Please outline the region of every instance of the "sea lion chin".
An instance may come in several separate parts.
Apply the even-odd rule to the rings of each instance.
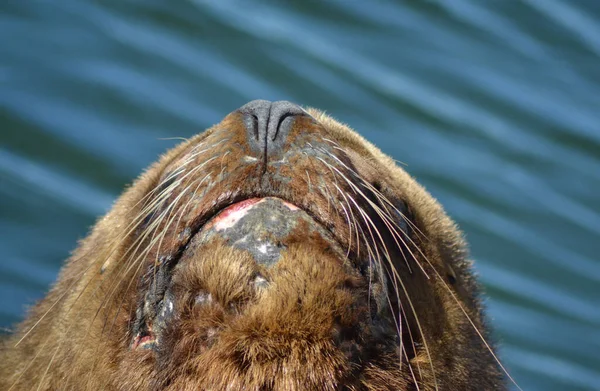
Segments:
[[[303,109],[291,102],[272,102],[255,100],[226,116],[222,122],[171,150],[147,171],[119,198],[109,213],[99,221],[65,265],[54,287],[10,337],[2,341],[0,356],[0,389],[87,390],[504,390],[504,370],[493,352],[462,235],[438,203],[389,157],[347,127],[315,109]]]

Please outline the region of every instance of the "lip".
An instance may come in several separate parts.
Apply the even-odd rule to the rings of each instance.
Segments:
[[[247,214],[248,211],[259,204],[263,203],[268,199],[277,199],[285,206],[292,211],[301,209],[293,204],[275,197],[260,197],[262,198],[254,197],[256,198],[247,199],[230,205],[219,212],[202,227],[202,230],[214,227],[215,230],[220,231],[232,227],[240,219]]]
[[[200,230],[204,229],[206,224],[210,224],[217,216],[223,213],[227,213],[251,204],[245,205],[246,202],[252,203],[261,201],[266,198],[276,198],[291,206],[304,211],[308,216],[325,229],[326,229],[341,246],[348,246],[346,240],[340,236],[339,232],[336,232],[331,214],[324,211],[320,211],[316,206],[305,203],[301,200],[292,200],[276,192],[259,192],[247,193],[240,191],[225,191],[222,196],[215,200],[212,204],[206,211],[201,213],[194,219],[189,227],[189,236],[185,242],[177,252],[174,258],[178,259],[182,252],[188,245],[191,240]],[[335,209],[332,208],[331,213],[335,213]]]

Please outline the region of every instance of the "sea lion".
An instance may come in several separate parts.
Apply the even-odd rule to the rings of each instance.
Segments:
[[[99,221],[64,266],[54,287],[31,311],[12,336],[2,342],[0,354],[0,389],[22,390],[504,390],[506,373],[494,354],[462,235],[439,204],[395,162],[346,126],[315,109],[304,109],[290,102],[256,100],[227,115],[222,122],[177,146],[153,165],[121,196],[110,212]]]

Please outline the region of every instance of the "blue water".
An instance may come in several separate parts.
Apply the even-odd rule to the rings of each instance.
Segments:
[[[62,261],[128,183],[180,137],[190,137],[251,99],[288,100],[320,108],[350,125],[399,161],[442,202],[468,236],[478,271],[488,293],[489,313],[501,344],[501,357],[523,390],[600,390],[600,17],[600,2],[591,0],[477,1],[473,0],[403,1],[189,1],[185,2],[64,0],[57,2],[8,0],[0,3],[0,295],[0,327],[7,327],[23,317],[25,307],[41,297],[55,278]]]

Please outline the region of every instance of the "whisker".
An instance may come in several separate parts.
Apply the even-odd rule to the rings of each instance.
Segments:
[[[434,382],[437,390],[438,385],[432,358],[426,339],[421,323],[411,298],[402,280],[394,266],[391,257],[383,239],[376,225],[368,215],[352,198],[349,199],[353,202],[356,208],[365,222],[369,233],[373,242],[382,245],[384,252],[385,258],[393,272],[394,280],[398,281],[408,303],[415,318],[416,324],[423,341],[423,345],[427,355],[428,356]],[[365,200],[370,201],[371,207],[375,206],[362,191],[347,178],[335,167],[331,165],[323,159],[319,157],[317,157],[321,162],[335,171],[340,177],[344,179],[349,186],[362,195]],[[375,249],[377,256],[375,259],[381,259],[376,245]]]
[[[113,246],[113,250],[109,253],[109,258],[122,242],[134,231],[142,220],[144,213],[154,209],[160,205],[185,178],[200,169],[204,165],[200,165],[191,170],[186,175],[171,183],[167,188],[163,189],[157,198],[151,203],[146,205],[143,210],[126,228],[126,235]],[[113,286],[108,289],[112,292],[107,296],[103,300],[91,321],[86,332],[87,337],[96,318],[100,312],[105,306],[121,283],[122,279],[113,282]],[[160,218],[148,227],[145,233],[141,235],[137,239],[125,254],[125,255],[135,247],[135,251],[132,254],[138,251],[140,246],[144,241],[148,233],[157,229],[162,219]],[[194,159],[188,158],[185,161],[181,162],[181,166],[160,183],[165,183],[185,172],[184,167]],[[91,278],[81,291],[66,313],[71,310],[83,293],[86,291],[89,284],[92,281]],[[136,203],[137,205],[152,196],[161,185],[157,185],[149,193]],[[146,256],[156,243],[156,241],[151,239],[151,243],[147,248],[138,258],[138,260]],[[137,268],[135,274],[139,272],[141,265],[137,260],[126,268],[125,274],[129,273],[135,264],[139,263]],[[122,263],[109,274],[112,274],[119,270],[122,266],[130,263],[131,257],[129,260]],[[198,156],[209,149],[200,151],[196,151],[191,155]],[[102,287],[103,281],[102,280],[94,292]],[[58,344],[53,357],[57,354],[60,344]],[[170,211],[170,208],[166,208],[162,215]],[[71,324],[66,331],[67,335],[71,327]],[[127,289],[131,286],[132,281],[131,279]],[[48,366],[52,364],[53,360],[52,358]],[[104,333],[104,326],[101,332]]]
[[[415,261],[416,258],[402,237],[403,236],[414,245],[417,250],[434,272],[438,280],[442,282],[444,286],[460,309],[463,314],[500,368],[514,385],[520,390],[522,390],[503,365],[477,326],[460,301],[445,280],[440,274],[437,269],[423,252],[421,248],[397,224],[391,216],[374,203],[348,179],[345,176],[340,170],[321,159],[323,163],[330,166],[340,176],[345,179],[348,184],[362,195],[364,200],[372,207],[382,220],[392,234],[394,240],[399,240],[405,245],[400,247],[398,241],[397,243],[399,248],[406,247]],[[333,154],[327,154],[345,168],[354,173],[357,178],[377,197],[380,202],[383,202],[392,208],[417,232],[424,237],[427,238],[425,234],[409,219],[388,199],[378,190]],[[400,278],[395,270],[396,278],[402,285],[405,295],[408,294]],[[420,268],[429,279],[429,277],[419,262],[417,262]],[[423,337],[423,332],[420,325],[418,325],[421,334]],[[423,338],[425,350],[427,350],[424,338]],[[415,313],[417,324],[418,319]],[[412,303],[409,302],[412,308]]]

